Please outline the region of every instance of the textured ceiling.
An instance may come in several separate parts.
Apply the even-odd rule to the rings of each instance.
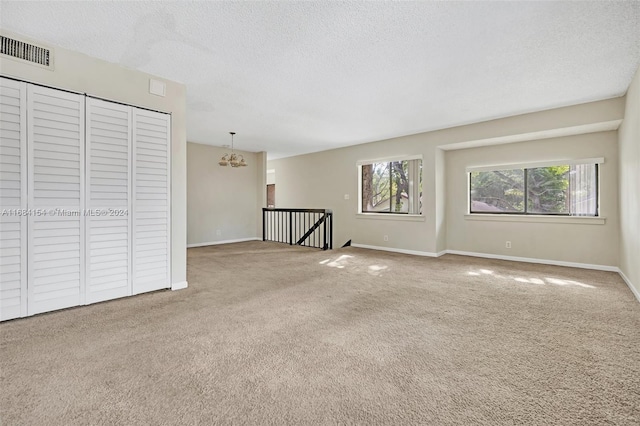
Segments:
[[[14,2],[0,1],[1,27],[36,39],[187,84],[188,141],[217,145],[229,144],[228,131],[236,131],[236,146],[240,149],[269,152],[269,159],[316,151],[623,95],[640,63],[640,2],[169,2]]]

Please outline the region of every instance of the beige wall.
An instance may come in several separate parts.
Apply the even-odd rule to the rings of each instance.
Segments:
[[[620,268],[626,278],[635,289],[640,301],[640,68],[632,82],[626,96],[626,106],[624,119],[618,133],[619,137],[619,178],[620,242]]]
[[[530,258],[616,267],[618,258],[617,162],[617,133],[613,131],[559,138],[453,151],[448,151],[446,155],[447,219],[447,244],[449,250]],[[495,215],[484,220],[476,220],[484,216],[465,216],[468,212],[468,180],[467,167],[546,161],[561,159],[595,158],[604,156],[605,162],[600,167],[600,215],[606,219],[604,224],[593,224],[590,219],[560,218],[563,223],[551,222],[545,218],[540,222],[505,221]],[[511,241],[512,249],[505,248],[505,241]],[[528,221],[536,219],[521,218]]]
[[[250,238],[261,236],[258,220],[261,216],[260,209],[264,204],[263,199],[266,195],[264,180],[265,173],[264,164],[265,153],[255,153],[236,151],[244,156],[249,166],[240,168],[222,167],[217,164],[219,160],[229,149],[193,143],[187,143],[187,213],[187,245],[195,245]]]
[[[276,180],[275,171],[271,170],[267,170],[266,179],[266,183],[267,185],[276,183]]]
[[[390,220],[383,218],[357,217],[357,161],[387,157],[402,154],[410,155],[419,154],[426,155],[427,150],[422,147],[419,138],[407,137],[395,144],[384,142],[354,146],[341,149],[294,157],[269,162],[268,168],[276,170],[276,200],[278,208],[328,208],[334,211],[334,247],[339,247],[352,238],[354,243],[400,248],[418,251],[431,251],[435,235],[433,227],[423,218],[419,221]],[[424,169],[425,181],[433,182],[433,169]],[[389,235],[389,242],[383,242],[383,235]],[[347,194],[349,199],[345,200]]]
[[[132,70],[78,53],[56,47],[53,52],[55,69],[51,70],[29,64],[23,61],[0,57],[0,75],[16,78],[25,81],[87,94],[132,105],[170,113],[172,122],[172,158],[171,162],[172,226],[171,235],[172,255],[171,270],[173,284],[186,282],[186,90],[184,85]],[[166,85],[166,97],[149,94],[149,81],[151,77],[164,81]],[[27,41],[46,44],[46,40],[31,40],[22,36],[3,31],[5,35]]]
[[[267,169],[274,169],[277,180],[276,194],[278,207],[329,208],[334,210],[334,246],[338,247],[350,239],[359,244],[432,254],[438,253],[449,247],[447,242],[451,228],[445,200],[451,196],[447,191],[446,177],[450,174],[446,160],[448,153],[442,150],[472,145],[487,144],[499,137],[501,143],[510,138],[516,140],[536,134],[538,138],[548,137],[555,132],[587,131],[597,125],[622,119],[624,111],[624,97],[578,105],[408,136],[305,155],[269,161]],[[357,161],[376,159],[400,155],[423,155],[423,219],[416,221],[385,217],[378,218],[364,217],[356,215],[358,203]],[[592,257],[572,257],[575,262],[588,263]],[[554,156],[554,148],[549,143],[547,155]],[[559,252],[548,255],[563,259],[567,257]],[[611,260],[602,259],[597,262],[615,262],[615,257]],[[583,152],[576,152],[575,156],[583,156]],[[384,235],[389,235],[389,241],[384,241]],[[345,193],[350,199],[345,200]]]

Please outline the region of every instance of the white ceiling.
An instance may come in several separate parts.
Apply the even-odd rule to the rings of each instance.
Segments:
[[[36,39],[187,84],[188,141],[216,145],[229,144],[229,131],[236,131],[236,148],[252,151],[268,151],[270,159],[306,153],[617,96],[624,94],[640,61],[640,2],[252,2],[16,2],[0,1],[1,27]]]

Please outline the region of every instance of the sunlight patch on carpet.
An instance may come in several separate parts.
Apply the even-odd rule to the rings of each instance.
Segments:
[[[544,279],[548,282],[548,283],[561,286],[577,286],[585,288],[595,288],[594,286],[582,283],[577,281],[561,279],[553,278],[548,278],[548,277]]]
[[[384,265],[370,265],[368,268],[368,273],[375,276],[379,276],[388,269],[388,266]]]
[[[350,259],[354,257],[355,256],[347,255],[341,255],[336,259],[328,263],[326,263],[326,267],[327,266],[341,269],[348,265],[348,259]]]

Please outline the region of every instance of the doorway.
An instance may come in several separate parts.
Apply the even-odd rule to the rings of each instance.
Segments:
[[[270,208],[274,208],[275,206],[275,184],[268,184],[267,187],[267,207]]]

